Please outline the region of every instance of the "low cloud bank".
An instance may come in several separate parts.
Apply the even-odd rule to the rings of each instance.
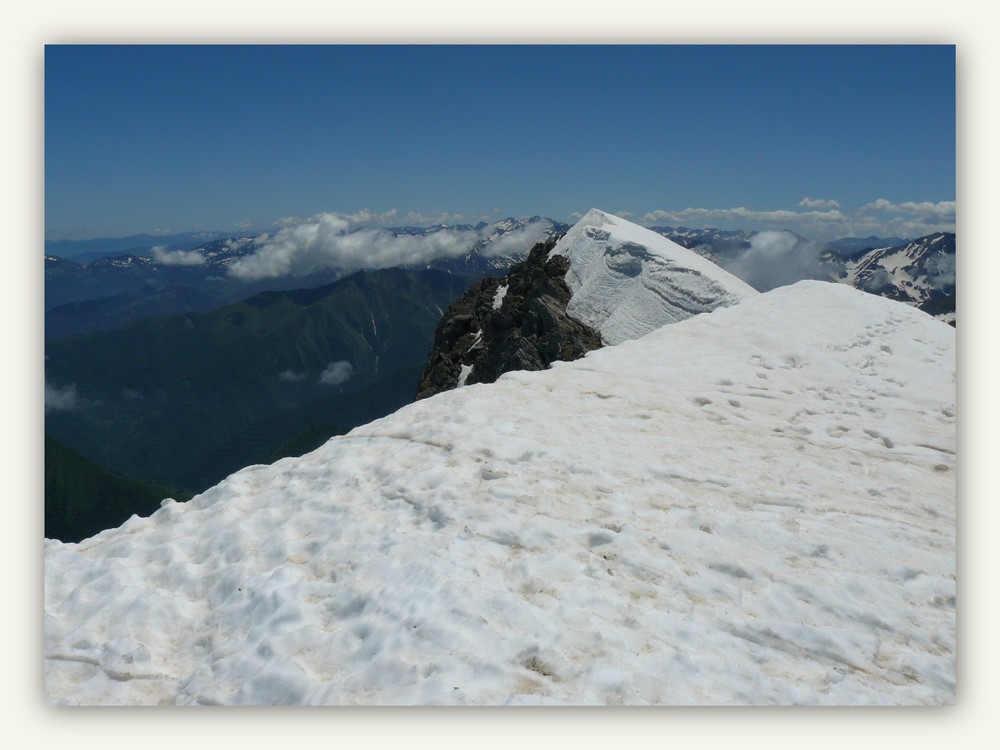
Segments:
[[[482,254],[487,257],[493,257],[507,255],[515,255],[527,252],[536,244],[546,239],[552,226],[547,222],[535,222],[492,241],[482,249]]]
[[[349,271],[425,264],[436,259],[462,257],[487,238],[488,227],[481,232],[471,228],[449,227],[423,235],[397,234],[386,228],[363,226],[374,219],[385,220],[392,213],[376,216],[368,211],[349,215],[327,212],[303,220],[285,219],[285,226],[271,236],[265,235],[258,240],[258,248],[254,254],[237,260],[229,267],[229,275],[246,281],[290,275],[303,275],[326,268],[337,268]],[[492,255],[525,252],[544,235],[547,223],[536,223],[489,243],[484,249],[484,254]]]
[[[150,249],[154,260],[164,265],[191,266],[196,266],[205,264],[206,260],[203,254],[197,250],[169,250],[164,246],[156,246]]]

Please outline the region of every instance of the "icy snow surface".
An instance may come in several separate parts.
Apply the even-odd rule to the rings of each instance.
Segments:
[[[71,704],[930,704],[954,702],[955,683],[955,330],[920,311],[837,284],[801,281],[540,372],[507,373],[498,382],[445,392],[339,437],[307,456],[243,470],[186,504],[168,501],[155,513],[76,544],[45,542],[45,686],[50,703]]]
[[[612,345],[642,336],[660,327],[758,295],[755,289],[710,261],[654,232],[597,209],[592,209],[560,239],[549,255],[567,255],[571,266],[565,278],[572,294],[567,313],[599,331],[605,343]]]

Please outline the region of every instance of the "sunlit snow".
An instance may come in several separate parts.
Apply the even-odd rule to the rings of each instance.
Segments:
[[[612,345],[641,336],[663,325],[680,321],[758,295],[755,289],[710,261],[652,231],[593,208],[559,240],[549,255],[566,255],[571,264],[565,279],[572,296],[566,312],[600,332],[604,342]]]
[[[245,469],[187,503],[166,502],[158,512],[76,544],[45,541],[45,686],[49,702],[63,704],[931,704],[954,702],[955,689],[955,330],[916,309],[833,283],[801,282],[663,328],[543,372],[514,372],[489,385],[471,385],[425,399],[296,459]]]

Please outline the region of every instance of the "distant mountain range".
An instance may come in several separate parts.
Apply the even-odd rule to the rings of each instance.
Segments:
[[[117,238],[102,238],[78,240],[45,240],[45,254],[74,260],[79,263],[87,263],[101,258],[124,254],[147,255],[155,247],[160,246],[175,250],[185,250],[200,247],[210,241],[227,237],[228,233],[216,231],[197,231],[195,232],[155,235],[145,233]]]
[[[48,243],[45,264],[46,339],[61,338],[79,333],[110,331],[145,316],[210,310],[265,291],[313,288],[328,284],[356,270],[328,266],[305,274],[291,274],[253,280],[233,277],[229,271],[233,263],[256,254],[267,241],[260,236],[214,238],[189,249],[187,245],[179,245],[187,254],[188,264],[173,259],[169,252],[158,260],[147,252],[110,255],[85,263],[47,253],[58,243]],[[495,274],[525,256],[535,241],[563,233],[568,225],[536,216],[525,219],[508,218],[489,224],[391,228],[384,230],[396,236],[430,237],[441,232],[463,233],[474,237],[461,253],[434,258],[426,263],[402,265],[406,269],[427,268],[474,277]],[[113,244],[128,244],[137,240],[135,236]]]

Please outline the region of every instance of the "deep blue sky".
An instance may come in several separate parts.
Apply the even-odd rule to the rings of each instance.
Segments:
[[[567,221],[595,206],[641,223],[755,229],[784,226],[814,237],[869,233],[911,235],[953,226],[955,190],[955,48],[941,46],[47,46],[45,54],[45,224],[48,238],[83,238],[199,228],[229,231],[240,225],[266,227],[282,217],[307,217],[320,212],[397,211],[391,223],[429,223],[447,213],[452,221],[538,214]]]

